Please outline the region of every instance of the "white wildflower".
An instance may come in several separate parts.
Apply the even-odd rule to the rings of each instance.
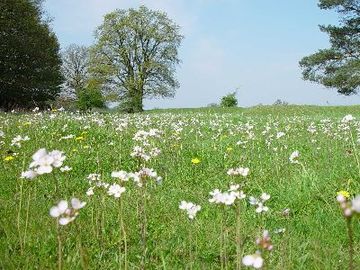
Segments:
[[[121,187],[121,186],[117,184],[114,184],[110,185],[108,189],[108,193],[110,196],[114,196],[116,198],[120,198],[121,195],[124,191],[125,193],[126,188],[125,187]]]
[[[194,219],[197,213],[197,212],[201,210],[201,206],[195,204],[191,202],[181,201],[180,206],[179,204],[179,209],[184,210],[186,211],[190,219]]]
[[[263,265],[264,261],[262,257],[261,256],[260,252],[256,252],[255,254],[247,255],[243,257],[242,262],[245,266],[250,266],[256,269],[260,269]]]
[[[298,159],[299,155],[300,155],[298,150],[294,151],[290,156],[289,159],[291,163],[299,163],[297,159]]]
[[[357,195],[352,201],[352,210],[353,210],[358,213],[360,213],[360,195]]]

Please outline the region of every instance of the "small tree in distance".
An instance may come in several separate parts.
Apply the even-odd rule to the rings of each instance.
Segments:
[[[104,100],[99,85],[96,81],[91,80],[88,84],[88,86],[80,91],[79,90],[77,105],[78,108],[83,111],[90,110],[93,108],[101,108],[105,107]]]
[[[221,98],[220,106],[223,107],[236,107],[238,103],[238,101],[236,97],[236,92],[233,92],[226,95]]]

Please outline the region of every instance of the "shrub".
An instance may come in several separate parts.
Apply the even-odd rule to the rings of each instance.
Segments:
[[[221,107],[236,107],[238,103],[236,96],[236,92],[233,92],[226,95],[227,96],[222,97],[220,104]]]
[[[278,99],[272,104],[276,106],[277,105],[282,105],[283,106],[288,105],[288,102],[281,100],[282,99]]]
[[[86,88],[82,89],[79,93],[78,100],[77,104],[79,109],[84,111],[86,110],[90,110],[93,108],[102,108],[105,106],[104,99],[100,90],[96,85],[97,84],[90,83]]]

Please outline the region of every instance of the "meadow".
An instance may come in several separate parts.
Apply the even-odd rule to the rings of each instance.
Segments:
[[[126,114],[111,112],[77,113],[60,111],[0,114],[0,269],[249,269],[254,268],[270,269],[360,269],[360,224],[358,214],[354,213],[352,218],[346,218],[337,200],[339,193],[348,201],[360,193],[360,107],[261,106],[247,109],[211,109],[155,110],[140,114]],[[352,226],[353,265],[350,266],[348,225]]]

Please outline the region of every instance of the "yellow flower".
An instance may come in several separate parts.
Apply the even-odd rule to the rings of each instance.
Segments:
[[[341,195],[345,197],[345,198],[349,198],[350,197],[350,193],[346,191],[342,190],[340,191],[339,192],[338,190],[337,195]]]
[[[4,159],[4,161],[10,161],[14,159],[14,157],[12,156],[6,156]]]
[[[80,136],[75,138],[76,141],[80,141],[84,140],[84,137]]]
[[[57,112],[57,109],[53,109],[50,111],[54,112]]]
[[[228,147],[226,150],[228,152],[230,152],[234,149],[232,147]]]
[[[192,158],[191,160],[192,164],[198,164],[202,161],[198,158]]]

